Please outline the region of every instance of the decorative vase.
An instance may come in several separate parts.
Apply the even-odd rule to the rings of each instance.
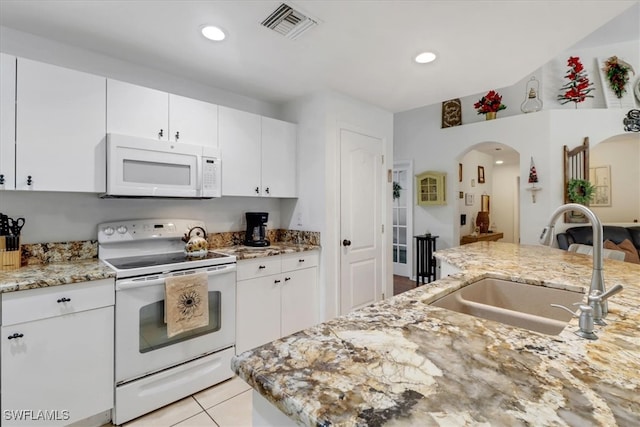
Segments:
[[[480,233],[487,233],[489,228],[490,223],[489,216],[489,212],[485,211],[481,211],[477,213],[476,224],[479,228],[480,229]]]
[[[485,116],[486,120],[491,120],[496,119],[497,112],[487,112]]]

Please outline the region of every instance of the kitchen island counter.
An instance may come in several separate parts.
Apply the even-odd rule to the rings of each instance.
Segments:
[[[529,425],[621,426],[638,425],[640,415],[640,266],[606,259],[604,273],[607,288],[621,283],[626,289],[609,299],[608,326],[596,326],[597,341],[588,341],[573,334],[578,323],[576,318],[557,336],[545,335],[431,306],[432,302],[483,277],[495,277],[543,286],[548,284],[569,289],[588,289],[591,275],[591,258],[551,248],[492,242],[481,242],[437,252],[438,257],[466,271],[437,281],[238,355],[232,362],[233,369],[265,399],[295,422],[305,425],[410,425],[433,426],[493,425],[498,426]]]

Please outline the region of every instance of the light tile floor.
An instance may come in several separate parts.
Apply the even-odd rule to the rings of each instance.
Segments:
[[[123,424],[123,427],[168,427],[172,426],[181,427],[251,427],[252,415],[252,392],[250,387],[237,376],[231,379],[133,420]]]

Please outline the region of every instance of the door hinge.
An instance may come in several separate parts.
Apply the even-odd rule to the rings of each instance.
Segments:
[[[384,164],[384,155],[381,155],[381,163]]]
[[[385,293],[382,293],[382,300],[386,299],[385,298]]]
[[[384,233],[384,224],[382,224],[381,227],[381,232]]]

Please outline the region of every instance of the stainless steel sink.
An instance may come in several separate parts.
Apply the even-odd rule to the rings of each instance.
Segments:
[[[551,307],[550,304],[558,304],[573,308],[572,305],[584,299],[584,294],[579,292],[521,283],[491,278],[485,278],[473,283],[450,294],[432,303],[431,305],[482,318],[550,335],[557,335],[565,328],[571,318],[571,314],[563,310]]]

